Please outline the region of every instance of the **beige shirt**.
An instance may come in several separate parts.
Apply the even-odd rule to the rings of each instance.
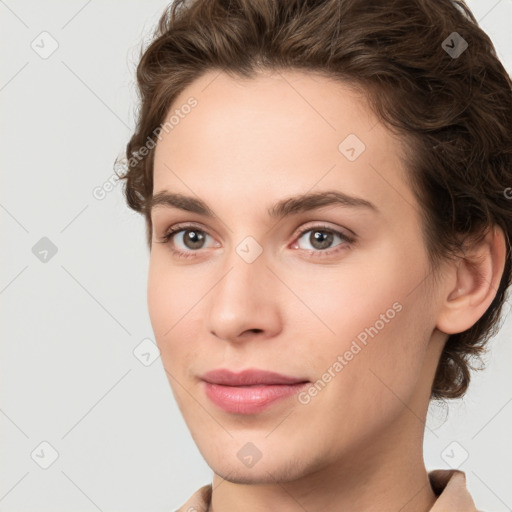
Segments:
[[[465,472],[458,470],[437,469],[429,472],[428,474],[433,491],[438,497],[430,512],[479,512],[476,508],[472,498],[466,486]],[[175,512],[206,512],[211,502],[212,486],[210,483],[197,490],[183,506]]]

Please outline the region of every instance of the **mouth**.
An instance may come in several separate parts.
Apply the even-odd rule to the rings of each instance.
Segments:
[[[310,384],[309,380],[284,375],[263,370],[251,369],[236,373],[226,369],[219,369],[208,372],[201,377],[205,394],[216,406],[226,412],[234,414],[256,414],[276,403],[299,392]]]

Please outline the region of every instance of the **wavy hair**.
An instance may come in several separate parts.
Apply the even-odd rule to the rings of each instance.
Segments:
[[[467,391],[472,358],[484,354],[488,339],[496,334],[512,276],[511,246],[512,230],[512,81],[497,56],[493,44],[463,0],[177,0],[166,8],[146,49],[142,49],[137,69],[137,83],[140,102],[136,128],[126,147],[125,197],[129,207],[145,216],[148,247],[151,251],[152,227],[148,206],[153,192],[153,170],[155,137],[178,94],[207,70],[219,70],[240,77],[251,78],[260,70],[290,69],[317,72],[363,90],[374,112],[383,123],[406,142],[407,178],[422,210],[422,234],[433,270],[444,259],[460,254],[466,241],[476,242],[482,239],[489,227],[497,225],[504,229],[507,245],[505,270],[494,299],[485,314],[468,330],[449,336],[439,361],[431,392],[431,399],[459,398]]]

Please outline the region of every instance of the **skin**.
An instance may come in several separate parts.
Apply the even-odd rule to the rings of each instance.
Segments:
[[[493,300],[504,268],[505,244],[502,230],[492,229],[483,243],[467,250],[467,261],[474,256],[483,279],[463,260],[445,263],[434,283],[421,233],[422,219],[419,206],[404,178],[406,170],[400,156],[401,141],[377,120],[359,91],[316,74],[287,70],[243,80],[217,71],[208,72],[186,88],[173,103],[172,111],[194,96],[199,104],[156,144],[153,193],[170,191],[203,199],[216,214],[213,218],[159,205],[152,210],[153,237],[148,278],[148,305],[152,326],[172,391],[197,447],[214,473],[211,511],[246,511],[428,511],[437,499],[428,482],[422,450],[426,416],[435,369],[448,334],[464,331],[480,318]],[[359,333],[373,325],[397,302],[402,307],[356,355],[306,405],[293,396],[277,402],[261,413],[243,416],[222,411],[206,397],[199,377],[208,370],[260,368],[316,382],[351,345]],[[279,219],[269,218],[267,208],[287,196],[333,189],[371,201],[380,211],[333,205]],[[190,222],[206,237],[202,247],[186,244],[183,230],[166,244],[161,242],[166,230],[176,224]],[[299,236],[298,230],[322,225],[357,238],[353,245],[336,236],[325,250],[311,238],[316,229]],[[352,132],[367,148],[352,162],[338,150],[338,145]],[[235,250],[248,235],[255,239],[264,252],[249,264]],[[262,453],[259,461],[249,468],[239,460],[236,453],[249,441]],[[190,258],[176,258],[170,248],[196,254]]]

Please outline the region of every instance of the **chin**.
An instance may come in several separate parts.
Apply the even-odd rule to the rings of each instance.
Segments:
[[[295,481],[316,469],[312,463],[308,465],[305,460],[282,453],[278,454],[274,453],[267,457],[263,456],[251,467],[245,466],[236,456],[228,458],[222,455],[210,457],[203,455],[208,465],[216,475],[232,483],[245,484],[271,484]]]

